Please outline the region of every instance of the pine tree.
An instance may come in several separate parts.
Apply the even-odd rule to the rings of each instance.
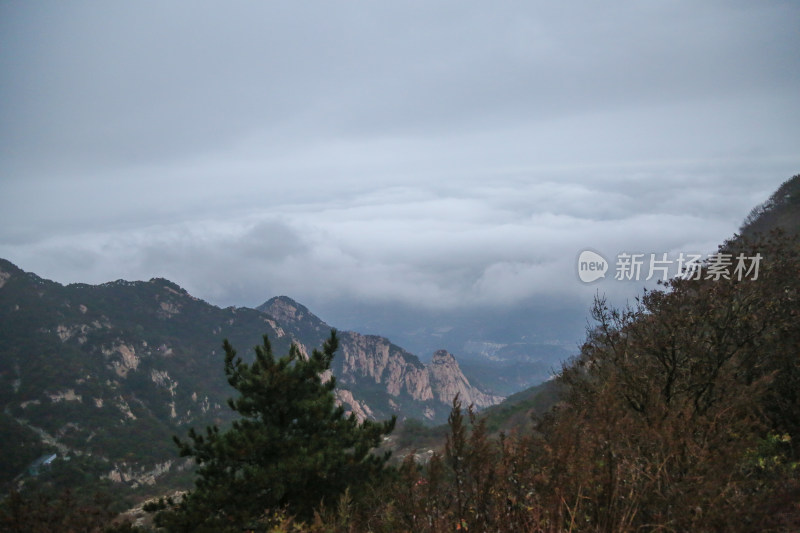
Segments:
[[[344,407],[336,406],[334,396],[335,378],[323,381],[322,376],[329,368],[339,342],[334,329],[321,352],[315,349],[309,358],[304,358],[296,345],[292,345],[288,354],[276,360],[266,335],[262,345],[255,348],[255,361],[251,364],[244,363],[225,339],[225,371],[228,381],[239,393],[239,397],[229,399],[228,405],[241,416],[226,432],[213,425],[203,435],[190,429],[188,441],[176,440],[181,456],[193,457],[199,466],[195,489],[186,495],[182,500],[157,516],[157,523],[171,531],[240,531],[242,526],[263,520],[271,513],[284,511],[302,520],[310,519],[319,504],[334,505],[346,488],[356,493],[383,471],[389,453],[381,456],[370,453],[394,427],[395,419],[381,423],[369,421],[359,422],[353,414],[345,416]]]

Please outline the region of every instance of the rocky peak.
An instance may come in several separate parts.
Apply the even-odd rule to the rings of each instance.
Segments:
[[[0,271],[3,271],[9,275],[14,274],[23,274],[24,272],[19,269],[16,265],[5,259],[0,258]]]
[[[309,320],[316,322],[323,323],[320,319],[314,315],[303,305],[286,296],[278,296],[271,299],[255,309],[269,314],[277,320],[281,325],[295,325],[301,322]]]
[[[454,365],[458,368],[458,364],[455,357],[450,353],[447,350],[441,349],[434,352],[431,362],[431,364],[448,365]]]
[[[437,350],[433,355],[431,363],[427,368],[430,378],[431,387],[440,402],[449,403],[458,394],[463,405],[473,404],[479,409],[500,403],[505,398],[488,394],[473,386],[462,372],[454,355],[445,350]]]
[[[33,285],[41,288],[45,285],[55,285],[54,283],[44,279],[32,273],[26,272],[21,269],[14,264],[7,260],[0,258],[0,288],[13,278],[21,278],[23,285]]]
[[[346,386],[363,387],[375,390],[376,385],[390,395],[390,404],[398,406],[411,399],[424,405],[425,409],[423,414],[426,418],[442,420],[449,411],[452,400],[457,393],[465,405],[474,404],[478,409],[501,402],[503,398],[485,393],[471,384],[462,372],[454,356],[445,350],[436,351],[429,366],[422,364],[416,356],[394,345],[387,338],[371,335],[363,335],[350,331],[341,333],[341,356],[337,367],[339,383]]]
[[[162,288],[176,295],[189,296],[188,292],[177,284],[167,279],[163,278],[150,278],[149,283]]]

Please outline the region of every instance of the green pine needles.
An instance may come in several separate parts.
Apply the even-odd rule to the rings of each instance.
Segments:
[[[284,511],[302,520],[310,519],[320,504],[334,505],[346,489],[356,494],[382,473],[389,454],[379,455],[370,453],[394,427],[395,419],[386,422],[358,421],[353,413],[346,417],[344,407],[336,405],[334,394],[335,378],[324,379],[338,346],[336,331],[332,330],[321,351],[315,349],[307,359],[294,343],[286,356],[276,359],[266,335],[261,346],[255,346],[255,360],[251,365],[243,362],[229,342],[225,339],[225,371],[228,381],[239,393],[239,397],[229,399],[228,405],[241,416],[226,432],[215,426],[208,427],[203,435],[190,429],[188,442],[174,438],[183,457],[193,457],[199,466],[194,490],[185,495],[179,503],[164,502],[156,519],[158,524],[170,531],[241,531],[242,526],[266,520],[274,511]]]

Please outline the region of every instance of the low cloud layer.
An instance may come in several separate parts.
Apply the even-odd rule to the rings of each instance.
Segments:
[[[610,256],[624,250],[644,252],[713,251],[718,243],[730,236],[746,213],[768,191],[751,191],[748,177],[738,182],[727,177],[676,188],[673,179],[651,180],[644,191],[634,177],[612,189],[613,182],[592,180],[527,183],[496,179],[490,184],[473,183],[452,194],[423,187],[389,188],[347,197],[240,211],[223,209],[191,215],[180,220],[58,233],[22,243],[3,245],[3,253],[19,261],[21,266],[64,281],[102,282],[117,278],[142,279],[160,275],[177,281],[193,293],[220,304],[255,305],[275,294],[287,294],[310,303],[335,299],[394,302],[431,308],[513,305],[533,296],[570,297],[598,289],[581,285],[575,274],[575,259],[582,248],[595,248]],[[610,281],[603,290],[615,291]]]

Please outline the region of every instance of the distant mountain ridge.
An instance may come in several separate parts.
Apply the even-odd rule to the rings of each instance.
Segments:
[[[225,402],[233,391],[224,378],[221,339],[228,338],[244,359],[252,358],[252,348],[267,334],[277,355],[285,353],[293,341],[306,353],[321,345],[332,329],[305,307],[286,297],[273,298],[257,309],[217,307],[194,297],[176,284],[161,278],[133,282],[121,280],[100,285],[72,284],[66,286],[35,276],[0,258],[0,427],[5,432],[0,449],[0,479],[7,483],[40,454],[52,451],[72,458],[71,467],[113,485],[135,488],[152,484],[187,465],[178,460],[171,436],[210,424],[225,424],[232,416]],[[439,356],[427,367],[417,357],[381,337],[341,331],[341,343],[332,370],[337,379],[337,398],[346,408],[362,418],[417,417],[440,423],[448,417],[450,400],[457,393],[480,408],[501,402],[502,397],[490,395],[471,385],[452,356]]]

